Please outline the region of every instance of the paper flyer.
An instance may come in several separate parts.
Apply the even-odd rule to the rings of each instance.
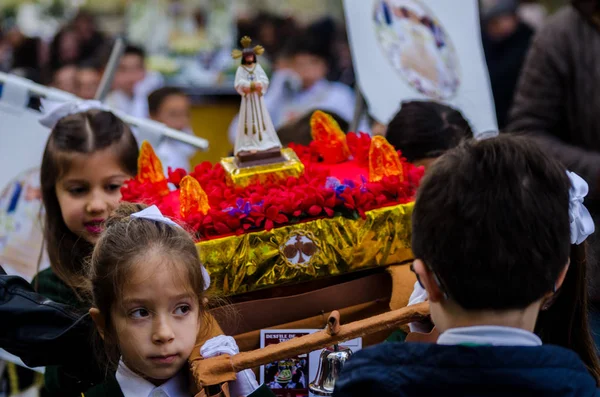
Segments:
[[[309,397],[316,396],[309,391],[309,384],[316,378],[319,367],[319,361],[322,350],[318,350],[307,354],[301,355],[265,365],[260,368],[260,381],[268,386],[275,395],[279,397]],[[320,331],[316,329],[267,329],[261,331],[261,348]],[[353,340],[345,342],[340,345],[350,349],[354,353],[362,348],[362,338],[358,338]]]

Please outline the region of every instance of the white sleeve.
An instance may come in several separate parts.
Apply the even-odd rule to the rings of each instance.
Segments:
[[[269,80],[266,74],[260,64],[257,64],[255,73],[257,74],[258,81],[262,84],[263,88],[262,87],[262,92],[263,96],[267,92],[269,85]]]
[[[413,291],[409,299],[409,301],[408,306],[409,306],[424,302],[428,299],[428,294],[427,292],[421,285],[418,281],[416,281],[414,287]]]
[[[416,281],[414,287],[413,291],[409,299],[408,307],[409,306],[424,302],[428,299],[428,293],[421,285],[418,281]],[[409,323],[409,328],[411,332],[415,332],[428,333],[432,330],[429,324],[425,324],[418,322]]]
[[[250,82],[248,80],[246,76],[246,72],[242,66],[239,66],[236,73],[235,79],[234,86],[237,92],[241,95],[245,95],[242,90],[243,87],[248,87],[250,86]]]

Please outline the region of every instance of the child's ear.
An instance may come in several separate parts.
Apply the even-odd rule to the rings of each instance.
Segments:
[[[444,300],[444,295],[435,279],[435,276],[424,263],[421,259],[416,259],[413,263],[414,270],[423,286],[427,292],[430,302],[440,302]]]
[[[90,308],[89,313],[96,326],[101,338],[104,340],[105,332],[105,319],[104,317],[97,308]]]

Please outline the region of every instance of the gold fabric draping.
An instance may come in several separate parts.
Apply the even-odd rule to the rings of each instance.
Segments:
[[[200,258],[210,273],[213,288],[225,295],[233,295],[284,284],[302,282],[374,267],[401,263],[412,260],[411,241],[411,218],[414,202],[367,211],[365,219],[348,219],[341,216],[285,226],[267,231],[261,231],[199,242],[197,246]]]

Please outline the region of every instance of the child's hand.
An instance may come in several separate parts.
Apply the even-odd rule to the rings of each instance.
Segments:
[[[208,340],[200,349],[200,353],[203,358],[208,358],[217,356],[225,354],[234,355],[239,353],[239,349],[234,339],[229,336],[221,335]]]
[[[233,337],[221,335],[208,340],[200,349],[200,353],[204,359],[225,354],[234,355],[239,353],[239,349]],[[250,394],[259,387],[254,374],[252,370],[245,370],[236,374],[237,380],[228,383],[231,397],[238,397],[245,396]]]

